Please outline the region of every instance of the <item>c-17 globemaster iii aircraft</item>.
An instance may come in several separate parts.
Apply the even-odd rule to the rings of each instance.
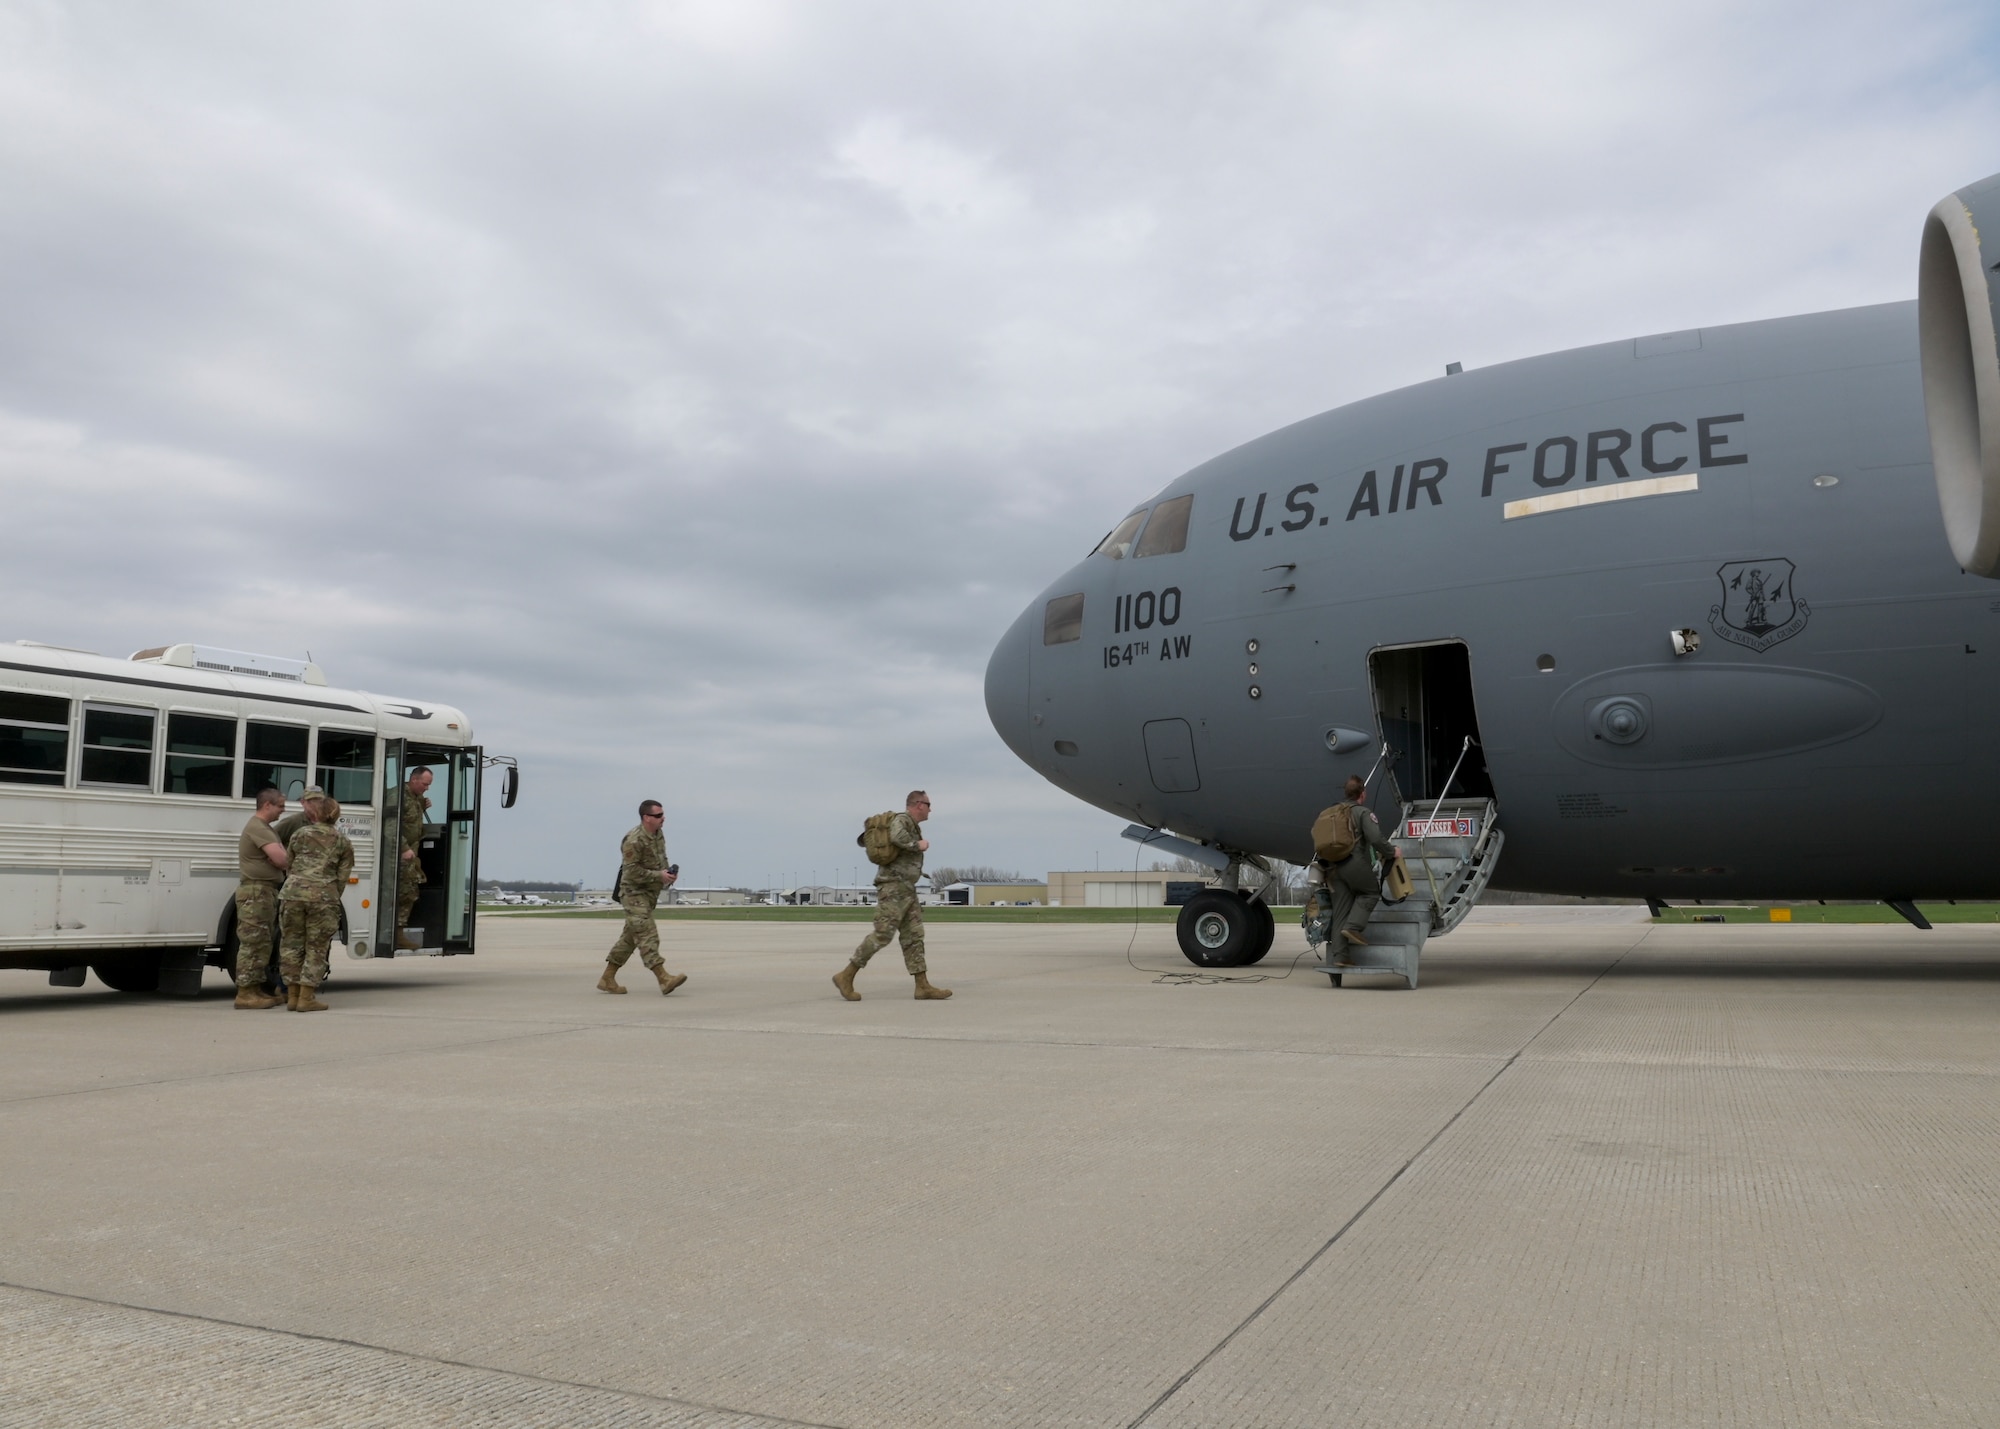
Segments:
[[[1642,337],[1465,371],[1337,408],[1262,437],[1194,468],[1137,508],[1015,620],[990,658],[985,693],[992,724],[1013,751],[1061,789],[1136,822],[1127,835],[1211,865],[1222,878],[1182,910],[1179,941],[1191,960],[1212,965],[1255,961],[1271,947],[1273,919],[1258,897],[1266,858],[1308,859],[1310,823],[1350,775],[1376,776],[1376,806],[1410,853],[1429,932],[1446,931],[1483,888],[1670,899],[1884,899],[1924,927],[1913,900],[2000,896],[2000,851],[1989,834],[2000,786],[2000,449],[2000,174],[1944,198],[1923,222],[1916,301]]]

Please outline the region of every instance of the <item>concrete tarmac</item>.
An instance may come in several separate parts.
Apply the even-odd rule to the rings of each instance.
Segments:
[[[668,923],[668,963],[692,981],[664,1000],[635,960],[624,998],[591,990],[615,922],[487,918],[476,958],[338,964],[323,1014],[233,1012],[219,974],[199,1002],[45,987],[39,974],[0,972],[0,1425],[681,1426],[1996,1425],[2000,1409],[2000,929],[1479,922],[1431,945],[1419,991],[1382,979],[1331,990],[1285,928],[1258,981],[1190,983],[1167,926],[935,926],[932,971],[957,997],[917,1004],[893,948],[879,955],[848,1005],[827,984],[861,930],[853,924]]]

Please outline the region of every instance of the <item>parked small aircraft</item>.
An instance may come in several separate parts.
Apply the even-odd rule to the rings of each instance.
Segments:
[[[1203,463],[1136,508],[1014,621],[989,660],[985,692],[992,724],[1018,756],[1060,788],[1137,823],[1136,836],[1217,867],[1223,891],[1183,911],[1180,944],[1196,962],[1253,962],[1270,948],[1273,920],[1256,896],[1264,858],[1306,859],[1309,825],[1349,775],[1387,771],[1378,806],[1404,836],[1461,835],[1437,917],[1445,928],[1485,884],[1527,891],[1672,899],[1884,899],[1924,926],[1912,900],[2000,896],[1992,821],[2000,783],[2000,746],[1981,733],[2000,684],[2000,174],[1944,198],[1923,222],[1916,301],[1640,337],[1449,375],[1313,416]]]

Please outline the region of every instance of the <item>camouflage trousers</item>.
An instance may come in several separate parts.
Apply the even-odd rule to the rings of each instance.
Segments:
[[[1334,927],[1348,929],[1358,933],[1363,931],[1380,900],[1381,883],[1366,849],[1357,849],[1349,859],[1331,869],[1322,897],[1329,897]]]
[[[924,926],[914,885],[897,881],[879,884],[874,924],[872,930],[859,944],[851,960],[858,966],[865,966],[876,952],[888,944],[893,937],[899,938],[907,972],[914,976],[927,973]]]
[[[286,985],[297,984],[316,988],[326,982],[330,944],[338,932],[341,911],[339,903],[313,903],[290,901],[283,904],[283,924],[280,945],[280,967]]]
[[[235,977],[238,988],[260,986],[266,982],[273,948],[278,905],[278,883],[244,878],[235,894],[237,946]]]
[[[391,935],[392,943],[402,936],[403,929],[409,926],[410,916],[423,887],[424,879],[415,859],[404,861],[400,874],[393,930]]]
[[[656,973],[664,966],[660,950],[660,937],[654,913],[656,898],[643,893],[626,893],[619,900],[625,911],[625,922],[620,936],[608,954],[607,960],[613,968],[624,966],[634,950],[638,951],[645,966]]]

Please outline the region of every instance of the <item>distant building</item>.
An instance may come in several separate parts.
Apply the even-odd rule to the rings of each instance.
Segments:
[[[961,882],[947,885],[941,890],[944,903],[949,906],[977,906],[1042,905],[1048,902],[1048,885],[1035,883],[976,883]]]
[[[754,895],[744,889],[677,885],[665,890],[661,902],[668,905],[709,906],[744,906],[754,902]]]
[[[1166,871],[1050,871],[1046,890],[1051,907],[1111,907],[1176,906],[1213,881],[1212,877],[1194,873]]]
[[[875,900],[875,888],[871,885],[806,885],[792,888],[773,890],[764,901],[789,906],[871,906]]]

